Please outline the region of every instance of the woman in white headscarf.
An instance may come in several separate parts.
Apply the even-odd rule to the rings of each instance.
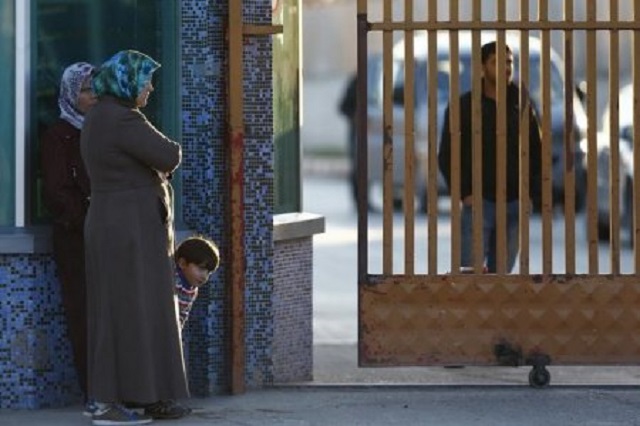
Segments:
[[[85,113],[95,104],[96,98],[91,88],[91,78],[94,68],[91,64],[80,62],[71,65],[64,70],[61,80],[58,103],[61,115],[46,131],[41,141],[41,158],[44,202],[52,217],[53,237],[53,251],[70,340],[80,388],[87,397],[87,339],[86,288],[84,254],[84,239],[83,230],[90,192],[90,184],[80,154],[80,135]]]

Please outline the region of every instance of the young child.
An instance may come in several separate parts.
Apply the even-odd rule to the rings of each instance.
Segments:
[[[176,265],[176,292],[178,299],[180,325],[183,329],[192,307],[198,295],[198,288],[205,284],[208,280],[211,274],[218,268],[220,259],[219,250],[216,244],[212,241],[203,236],[194,236],[188,238],[179,244],[175,252],[174,257]]]

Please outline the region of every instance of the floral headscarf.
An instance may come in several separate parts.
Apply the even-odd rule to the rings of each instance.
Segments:
[[[85,62],[79,62],[68,66],[64,71],[61,80],[58,103],[60,111],[60,117],[71,124],[77,129],[81,129],[84,121],[84,115],[77,110],[77,103],[82,87],[83,83],[91,74],[95,69],[93,65]]]
[[[97,96],[110,95],[129,101],[134,101],[150,80],[154,71],[160,67],[160,64],[147,55],[143,53],[133,50],[124,50],[119,52],[103,63],[98,72],[92,81],[94,91]]]

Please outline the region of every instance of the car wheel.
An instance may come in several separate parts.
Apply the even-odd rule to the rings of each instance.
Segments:
[[[598,219],[597,229],[598,239],[601,241],[608,240],[609,238],[609,225],[608,223],[604,223],[599,220]]]
[[[428,213],[428,205],[427,190],[425,189],[420,197],[419,202],[419,212],[424,214]]]
[[[587,174],[586,170],[582,166],[576,170],[575,183],[575,209],[576,213],[582,212],[586,209],[587,199]]]
[[[394,196],[393,203],[393,207],[395,211],[402,211],[403,207],[403,200],[400,198],[395,198]]]
[[[381,186],[375,181],[368,181],[366,188],[367,198],[367,202],[366,207],[368,212],[372,213],[376,213],[382,211]],[[356,202],[356,206],[358,205]]]
[[[586,206],[586,191],[576,188],[574,205],[575,213],[580,213],[584,211]],[[560,205],[564,210],[565,204],[565,193],[553,193],[553,206]],[[540,207],[538,211],[539,213],[541,210],[541,200],[538,207]]]
[[[597,222],[597,237],[599,241],[604,241],[609,239],[609,223],[607,217],[602,217],[598,213]],[[585,230],[585,236],[588,236],[589,232],[588,228],[589,226],[589,219],[587,214],[584,218]]]
[[[575,212],[578,213],[584,211],[586,206],[586,191],[580,190],[576,187],[575,200]]]

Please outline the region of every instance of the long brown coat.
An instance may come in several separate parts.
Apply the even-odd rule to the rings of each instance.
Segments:
[[[173,285],[172,191],[166,176],[178,166],[181,160],[181,147],[154,128],[139,110],[123,104],[111,97],[103,97],[86,116],[81,138],[81,153],[91,181],[92,193],[85,229],[88,305],[89,346],[88,351],[89,396],[101,402],[134,401],[144,403],[187,397],[188,393]]]
[[[41,163],[42,167],[43,199],[52,217],[53,241],[53,254],[56,264],[57,275],[59,280],[68,333],[73,351],[74,361],[80,386],[84,396],[87,392],[87,313],[86,286],[84,256],[84,223],[90,192],[90,184],[80,154],[80,130],[63,119],[58,119],[47,129],[41,140]]]

